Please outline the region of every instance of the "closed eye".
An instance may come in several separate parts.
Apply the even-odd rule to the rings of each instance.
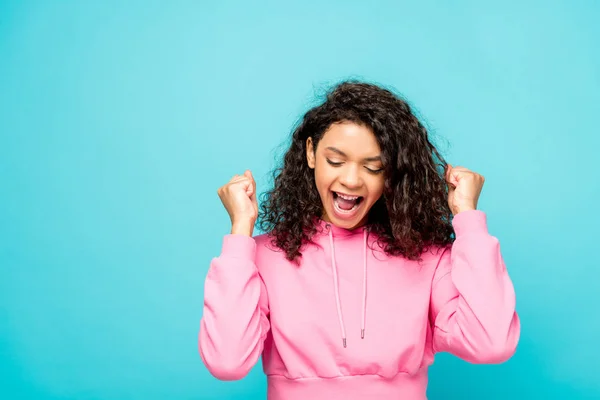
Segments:
[[[365,168],[366,170],[373,174],[379,174],[383,172],[384,170],[383,168],[379,169],[373,169],[366,167]],[[339,167],[340,166],[344,163],[342,162],[335,162],[328,159],[326,159],[329,164],[335,167]]]

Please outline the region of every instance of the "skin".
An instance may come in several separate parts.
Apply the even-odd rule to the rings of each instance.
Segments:
[[[372,132],[366,127],[348,122],[334,124],[328,129],[315,150],[311,138],[307,140],[306,158],[309,168],[314,169],[317,188],[323,204],[323,219],[340,227],[348,229],[355,229],[365,224],[368,217],[368,211],[382,194],[384,183],[384,174],[373,172],[382,169],[381,161],[375,159],[380,155],[380,149]],[[252,236],[253,230],[258,214],[258,206],[256,196],[256,183],[250,170],[246,170],[242,175],[234,175],[228,183],[219,188],[217,192],[230,217],[232,226],[231,233]],[[453,214],[476,209],[485,179],[482,175],[463,167],[447,164],[445,178],[448,185],[448,204]],[[352,219],[339,219],[333,211],[333,195],[332,190],[350,195],[359,195],[365,197],[359,211]],[[329,162],[337,163],[332,166]]]
[[[461,166],[452,167],[449,163],[446,168],[445,178],[449,188],[448,199],[449,206],[453,214],[456,215],[464,211],[473,210],[477,209],[478,202],[485,180],[484,176]]]
[[[384,179],[383,166],[380,159],[381,150],[373,133],[366,127],[353,123],[347,122],[332,124],[314,149],[312,138],[307,139],[306,148],[307,165],[314,170],[316,184],[323,206],[323,212],[322,219],[337,226],[348,229],[354,229],[363,225],[367,222],[369,210],[382,195],[384,187]],[[349,219],[338,217],[334,210],[334,192],[340,192],[344,194],[363,197],[357,213]]]
[[[256,196],[256,184],[250,170],[246,170],[243,175],[234,175],[232,179],[226,184],[219,188],[217,192],[230,217],[232,225],[231,233],[252,236],[253,230],[258,214],[258,206]]]

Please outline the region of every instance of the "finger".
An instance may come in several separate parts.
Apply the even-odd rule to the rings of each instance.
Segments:
[[[469,180],[476,179],[479,175],[476,173],[468,169],[464,168],[459,169],[455,168],[452,169],[450,176],[450,180],[454,183],[458,184],[457,183],[462,180]]]
[[[251,188],[247,192],[253,202],[256,202],[256,183],[254,178],[250,170],[246,170],[243,175],[248,178],[250,180],[251,184]]]
[[[449,174],[449,179],[452,183],[456,184],[463,178],[467,175],[472,173],[473,172],[468,169],[463,167],[453,167]]]
[[[230,183],[230,186],[240,186],[240,185],[245,189],[243,190],[247,190],[250,185],[251,187],[251,181],[247,178],[242,176],[236,180]]]
[[[255,186],[256,185],[252,184],[252,190],[251,194],[249,194],[251,200],[253,204],[257,205],[257,199]]]
[[[453,190],[455,187],[456,186],[455,181],[452,177],[453,173],[455,170],[455,168],[450,164],[448,164],[447,167],[445,177],[446,182],[448,183],[451,190]]]
[[[242,175],[234,175],[234,176],[230,181],[230,183],[234,183],[242,181],[248,179],[246,176]]]
[[[452,173],[473,173],[473,171],[469,170],[470,169],[463,167],[457,166],[452,168]]]
[[[245,175],[238,175],[238,178],[237,178],[231,182],[230,183],[231,186],[239,186],[241,185],[245,193],[249,196],[251,196],[254,191],[255,186],[250,178],[244,174]]]
[[[246,193],[250,198],[255,194],[254,185],[250,179],[247,180],[247,185],[245,189],[246,189]]]
[[[254,185],[255,185],[255,180],[250,170],[246,170],[244,173],[244,177],[245,176],[251,180]]]

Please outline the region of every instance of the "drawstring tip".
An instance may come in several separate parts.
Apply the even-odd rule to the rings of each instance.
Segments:
[[[346,342],[346,338],[343,338],[343,347],[346,348],[347,346]]]
[[[361,339],[364,339],[365,331],[364,329],[361,329]]]

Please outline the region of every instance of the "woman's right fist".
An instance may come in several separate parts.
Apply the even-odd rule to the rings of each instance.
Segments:
[[[232,233],[245,234],[251,236],[255,222],[258,216],[258,205],[256,197],[256,183],[250,171],[246,170],[243,175],[236,175],[226,184],[219,188],[217,192],[230,217],[232,225]]]

